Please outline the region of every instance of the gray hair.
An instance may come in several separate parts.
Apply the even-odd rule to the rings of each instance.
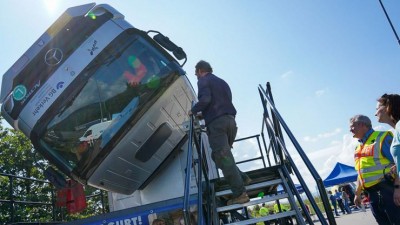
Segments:
[[[371,120],[367,116],[359,114],[354,116],[350,119],[350,123],[354,123],[356,122],[361,123],[365,125],[370,129],[372,129],[372,127]]]

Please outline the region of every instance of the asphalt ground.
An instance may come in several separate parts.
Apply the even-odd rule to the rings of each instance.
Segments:
[[[358,211],[353,211],[351,214],[347,214],[343,215],[339,212],[340,216],[335,216],[336,224],[339,225],[377,225],[377,223],[371,212],[370,208],[367,208],[365,213],[360,210]],[[313,223],[317,225],[318,225],[322,224],[318,221]]]

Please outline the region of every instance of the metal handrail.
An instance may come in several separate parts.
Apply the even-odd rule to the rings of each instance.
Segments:
[[[193,131],[194,124],[193,126],[194,116],[192,115],[190,116],[189,131],[188,144],[187,157],[186,168],[184,193],[183,212],[184,220],[185,224],[190,224],[190,205],[189,201],[190,195],[190,180],[192,163],[192,149],[193,137],[194,129]]]
[[[287,148],[282,145],[282,140],[278,138],[277,139],[278,143],[280,144],[285,153],[286,158],[289,162],[290,165],[292,165],[292,168],[305,192],[313,208],[318,210],[314,210],[319,218],[324,218],[323,214],[322,213],[319,209],[317,204],[316,203],[313,199],[313,197],[307,186],[307,185],[302,177],[301,173],[295,165],[295,164],[287,149]],[[289,179],[291,186],[292,191],[295,192],[296,196],[300,199],[300,195],[297,190],[297,189],[291,179]],[[299,201],[301,207],[304,212],[306,212],[305,204],[301,201]],[[289,172],[286,172],[286,175],[289,176]]]
[[[273,156],[276,164],[277,164],[283,161],[281,152],[275,152],[278,150],[278,146],[274,138],[272,138],[273,136],[273,132],[271,126],[267,126],[267,122],[265,118],[269,118],[269,114],[268,112],[266,99],[263,97],[263,93],[259,90],[259,93],[263,108],[264,112],[263,114],[262,127],[261,133],[264,138],[264,127],[268,128],[267,129],[268,136],[270,137],[270,146],[272,146]],[[279,162],[277,156],[277,154],[279,157]],[[265,143],[265,138],[264,141]]]
[[[55,216],[55,204],[54,193],[52,189],[51,192],[51,203],[47,202],[40,202],[26,201],[22,201],[14,200],[13,189],[13,182],[15,178],[18,179],[28,180],[31,181],[45,183],[49,183],[50,185],[50,182],[43,180],[36,179],[13,175],[11,174],[0,173],[0,176],[8,177],[10,185],[10,192],[9,199],[0,199],[0,203],[3,203],[10,204],[10,214],[11,212],[10,218],[10,222],[15,222],[15,217],[14,213],[15,209],[15,204],[32,205],[47,205],[52,206],[52,217],[53,221],[56,221]]]
[[[198,189],[198,217],[198,224],[204,224],[203,219],[202,201],[203,187],[202,183],[204,178],[206,196],[207,200],[206,204],[207,210],[206,222],[210,223],[212,219],[216,215],[216,206],[214,193],[213,193],[208,175],[208,167],[206,163],[205,150],[203,147],[203,142],[196,138],[194,124],[195,118],[192,114],[189,121],[188,142],[187,159],[185,173],[185,181],[183,207],[183,216],[185,224],[190,224],[190,181],[191,169],[194,164],[198,164],[197,170],[198,176],[197,175]],[[249,162],[257,160],[261,160],[265,169],[267,167],[265,161],[263,150],[262,146],[260,142],[260,134],[250,136],[234,140],[236,142],[244,141],[249,139],[256,138],[261,156],[241,161],[235,162],[238,164]],[[271,165],[266,147],[266,143],[263,134],[261,134],[266,155],[270,167]],[[195,144],[197,151],[198,157],[199,158],[193,161],[193,143]],[[219,174],[216,175],[219,177]]]
[[[208,168],[205,161],[205,154],[203,146],[203,143],[199,137],[199,140],[195,134],[194,124],[195,116],[191,114],[189,124],[188,144],[187,157],[186,167],[185,182],[184,193],[183,212],[183,216],[185,224],[191,224],[190,217],[190,202],[189,204],[190,196],[190,183],[191,169],[194,164],[197,164],[197,185],[198,189],[197,198],[197,212],[198,224],[204,224],[203,209],[203,178],[205,182],[205,192],[210,193],[210,184],[208,174]],[[207,222],[210,222],[212,219],[211,198],[214,197],[207,193],[207,200],[206,204],[207,212]],[[193,143],[195,144],[197,151],[198,156],[194,163],[192,159],[193,155]]]
[[[234,140],[234,142],[238,142],[254,138],[258,139],[257,140],[257,142],[259,149],[261,155],[258,157],[253,158],[241,161],[237,161],[236,164],[240,164],[249,162],[257,160],[261,160],[263,164],[264,168],[266,168],[266,162],[265,164],[264,154],[262,150],[261,144],[259,139],[260,137],[259,133],[258,135],[255,135],[242,138]],[[269,160],[268,154],[267,157]],[[271,166],[270,164],[269,166]]]
[[[271,143],[274,149],[276,147],[279,158],[282,165],[283,163],[283,154],[285,154],[286,159],[288,159],[291,166],[294,170],[296,175],[299,180],[315,211],[322,224],[327,224],[324,217],[321,212],[312,196],[312,195],[304,181],[296,166],[292,160],[287,150],[283,141],[282,131],[280,129],[281,125],[282,126],[292,143],[316,182],[318,187],[325,210],[328,218],[329,224],[336,225],[336,221],[335,220],[332,212],[330,206],[322,180],[316,170],[300,145],[285,122],[281,116],[274,103],[270,96],[272,96],[269,81],[267,84],[268,93],[263,89],[261,85],[258,87],[259,91],[261,100],[263,104],[264,110],[264,121],[267,128],[268,134],[272,137]],[[273,121],[269,118],[266,102],[267,104],[268,101]]]

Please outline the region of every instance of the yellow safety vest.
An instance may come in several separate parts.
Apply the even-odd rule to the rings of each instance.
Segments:
[[[269,210],[265,207],[261,207],[259,211],[260,216],[267,216],[269,214]]]
[[[361,144],[356,148],[354,158],[355,156],[355,169],[357,170],[359,178],[364,188],[368,188],[373,186],[381,181],[383,177],[383,173],[385,169],[391,162],[387,158],[383,156],[382,151],[382,145],[384,140],[387,135],[393,136],[391,132],[374,131],[369,136],[364,144]]]
[[[273,207],[275,212],[275,213],[279,213],[279,207],[277,203],[275,203]],[[288,211],[288,209],[285,205],[281,204],[280,203],[281,210],[284,211]]]
[[[252,213],[251,213],[253,218],[259,218],[260,216],[259,212],[255,209],[253,209]],[[256,225],[264,225],[264,222],[257,222]]]

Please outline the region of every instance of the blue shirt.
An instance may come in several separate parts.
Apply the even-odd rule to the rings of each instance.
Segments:
[[[396,124],[394,134],[393,141],[391,147],[391,153],[394,159],[394,161],[397,167],[397,172],[398,176],[400,176],[400,172],[399,174],[400,168],[400,122],[399,120]]]
[[[225,115],[229,115],[236,116],[236,110],[232,102],[232,94],[229,85],[222,79],[218,77],[211,73],[209,73],[204,76],[199,78],[197,83],[198,87],[198,101],[191,110],[193,114],[197,114],[198,112],[202,112],[206,125],[207,125],[220,116]]]
[[[393,162],[393,158],[390,152],[390,148],[393,138],[391,135],[386,135],[386,136],[383,141],[382,146],[382,150],[381,148],[382,154],[382,155],[388,159],[389,161]],[[364,136],[363,138],[358,140],[361,143],[359,144],[364,144],[367,140],[369,137],[374,131],[373,129],[370,129]]]
[[[335,207],[336,203],[336,197],[332,194],[330,194],[329,198],[331,201],[332,205],[334,205]]]
[[[335,195],[336,199],[343,199],[341,197],[341,193],[339,192],[335,192]]]

